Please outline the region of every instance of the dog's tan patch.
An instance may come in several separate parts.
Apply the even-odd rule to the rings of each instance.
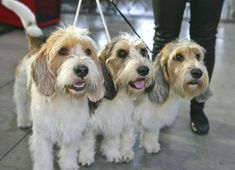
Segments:
[[[183,97],[190,98],[194,97],[198,95],[204,91],[207,87],[209,82],[208,81],[208,74],[206,69],[204,65],[203,64],[204,54],[204,50],[202,47],[195,43],[190,41],[175,41],[177,42],[172,42],[167,44],[161,51],[159,55],[160,59],[160,67],[165,79],[175,90],[178,93]],[[191,74],[192,73],[190,73],[193,68],[198,68],[198,67],[202,69],[203,73],[203,75],[198,82],[197,86],[190,86],[189,83],[190,79],[194,79],[192,77],[190,78]],[[156,61],[155,64],[159,64]]]

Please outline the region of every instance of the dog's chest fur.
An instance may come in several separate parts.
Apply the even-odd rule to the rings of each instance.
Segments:
[[[135,109],[134,119],[136,124],[141,124],[150,129],[155,129],[171,125],[175,119],[176,115],[177,116],[179,104],[180,104],[180,97],[174,93],[175,92],[170,91],[169,97],[166,102],[162,104],[151,103],[147,96],[143,99]]]
[[[117,95],[114,99],[110,100],[104,99],[102,101],[96,110],[91,119],[91,123],[93,127],[96,131],[96,133],[104,135],[118,135],[125,129],[123,128],[127,128],[132,125],[132,116],[134,108],[133,99],[123,90],[119,91]]]
[[[34,98],[32,98],[33,128],[34,132],[39,133],[47,138],[53,142],[61,143],[65,143],[76,142],[80,136],[82,132],[86,126],[88,119],[89,115],[88,102],[88,98],[84,97],[78,100],[67,97],[63,95],[58,95],[50,99],[43,96],[38,93],[34,85],[32,87],[32,91]]]

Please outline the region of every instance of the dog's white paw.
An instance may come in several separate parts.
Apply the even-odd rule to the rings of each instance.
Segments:
[[[121,155],[119,151],[116,151],[112,150],[114,151],[109,151],[105,153],[106,158],[108,162],[120,163],[122,160],[122,159]]]
[[[93,162],[94,164],[95,159],[94,158],[94,154],[80,154],[79,157],[79,163],[83,166],[90,166]]]
[[[17,122],[17,127],[23,129],[30,128],[32,125],[31,120],[27,118],[22,118],[19,116],[18,115]]]
[[[122,161],[127,162],[128,162],[134,159],[134,153],[132,149],[127,149],[129,150],[122,150],[121,153]]]
[[[160,145],[157,141],[156,143],[150,143],[152,144],[146,143],[145,143],[143,147],[144,147],[147,153],[151,154],[158,153],[160,150]]]

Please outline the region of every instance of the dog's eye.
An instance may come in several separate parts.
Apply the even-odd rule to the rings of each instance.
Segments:
[[[69,54],[69,50],[65,47],[63,47],[59,50],[59,54],[65,56],[63,55],[68,55]]]
[[[177,54],[174,58],[175,61],[181,61],[179,62],[184,61],[184,58],[181,54]]]
[[[140,49],[140,53],[143,57],[147,57],[148,56],[148,52],[147,51],[145,48],[141,48],[143,49]]]
[[[127,57],[128,54],[127,51],[126,51],[122,49],[118,51],[118,57],[123,58],[123,59]]]
[[[195,56],[198,61],[199,61],[201,57],[200,54],[196,54],[196,56]]]
[[[90,56],[92,52],[91,53],[91,49],[87,48],[85,51],[86,55]]]

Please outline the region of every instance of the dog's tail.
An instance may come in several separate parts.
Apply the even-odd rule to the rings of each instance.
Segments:
[[[27,39],[29,44],[29,48],[31,49],[35,48],[39,48],[44,41],[44,36],[42,31],[37,25],[35,16],[33,12],[26,6],[22,3],[18,1],[14,0],[2,0],[2,4],[7,8],[13,11],[20,19],[24,27],[26,34]]]

